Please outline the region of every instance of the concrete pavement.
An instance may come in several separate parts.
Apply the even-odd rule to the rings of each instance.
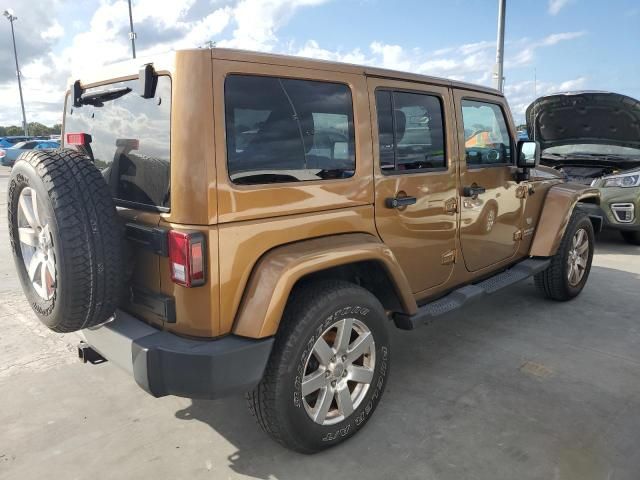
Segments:
[[[6,167],[0,169],[0,478],[24,480],[46,478],[82,479],[91,478],[217,479],[236,478],[281,479],[485,479],[638,480],[640,472],[640,248],[624,244],[615,233],[600,237],[590,281],[580,298],[564,304],[543,300],[529,280],[470,308],[457,317],[414,332],[392,331],[393,363],[387,391],[374,417],[359,435],[334,450],[307,457],[284,450],[256,427],[241,396],[211,402],[170,397],[155,400],[138,388],[132,379],[108,362],[98,366],[81,365],[75,358],[76,335],[55,335],[40,325],[21,295],[8,246],[6,211]]]

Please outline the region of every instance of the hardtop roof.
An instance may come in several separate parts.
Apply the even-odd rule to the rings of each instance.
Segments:
[[[502,93],[490,87],[438,77],[375,67],[303,57],[287,55],[221,48],[211,48],[212,58],[217,59],[243,61],[304,68],[313,68],[344,73],[363,74],[367,76],[394,79],[466,89],[491,94],[502,97]]]
[[[212,59],[250,62],[321,70],[364,75],[366,76],[392,79],[457,88],[491,94],[502,97],[502,93],[490,87],[437,77],[368,66],[294,56],[215,47],[210,49]],[[80,78],[81,84],[85,87],[101,84],[137,74],[140,68],[145,64],[152,63],[157,71],[172,71],[176,53],[192,53],[196,55],[203,55],[207,49],[186,49],[144,58],[130,59],[108,65],[99,71],[92,70],[84,73]],[[77,79],[73,78],[71,83]]]

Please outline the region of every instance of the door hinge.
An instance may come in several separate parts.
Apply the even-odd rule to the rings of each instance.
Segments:
[[[513,237],[514,241],[522,240],[523,236],[523,234],[522,230],[518,230],[514,233]]]
[[[457,213],[458,211],[458,203],[456,198],[450,198],[445,201],[444,208],[446,213]]]
[[[456,252],[455,250],[451,250],[446,252],[442,255],[442,259],[441,261],[442,265],[446,265],[455,263],[456,257]]]

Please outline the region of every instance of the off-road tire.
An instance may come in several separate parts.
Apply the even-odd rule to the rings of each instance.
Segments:
[[[40,320],[54,332],[70,332],[98,325],[108,320],[115,310],[120,297],[122,278],[122,227],[107,185],[99,171],[87,157],[75,151],[62,149],[54,151],[31,151],[21,155],[12,170],[8,188],[8,215],[11,246],[18,275],[29,303]],[[36,293],[27,272],[20,244],[18,229],[18,205],[20,194],[25,187],[35,190],[49,226],[56,270],[55,291],[50,299],[46,300]]]
[[[334,446],[356,434],[371,417],[383,394],[390,367],[390,348],[387,330],[387,317],[381,304],[370,292],[350,282],[329,280],[310,283],[295,288],[285,311],[263,379],[253,391],[247,394],[248,405],[261,428],[274,439],[289,449],[308,454]],[[374,337],[376,359],[373,377],[366,395],[354,412],[339,423],[327,426],[316,423],[309,417],[303,405],[301,383],[306,359],[316,340],[328,326],[336,321],[347,317],[356,318],[367,325]]]
[[[552,257],[550,266],[542,272],[535,275],[534,280],[536,286],[547,298],[559,301],[567,301],[577,296],[582,290],[588,279],[591,267],[594,249],[595,236],[593,226],[588,216],[584,213],[577,210],[573,213],[556,254]],[[572,287],[568,279],[568,257],[574,235],[581,228],[585,230],[587,234],[589,243],[589,251],[586,269],[582,278],[578,284]]]
[[[624,240],[628,243],[634,245],[640,245],[640,231],[622,231],[620,232]]]

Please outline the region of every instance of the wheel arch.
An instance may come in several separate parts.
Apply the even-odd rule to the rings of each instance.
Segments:
[[[351,281],[372,292],[386,309],[412,314],[418,309],[405,275],[390,249],[377,238],[369,234],[343,234],[301,241],[277,247],[264,254],[256,264],[251,274],[235,319],[233,334],[254,338],[263,338],[276,334],[285,307],[292,291],[298,284],[320,279],[333,278]]]
[[[576,207],[581,203],[600,204],[600,194],[599,189],[572,183],[564,183],[552,186],[546,196],[543,209],[539,218],[529,254],[536,257],[549,257],[554,255],[558,249],[571,217]]]

